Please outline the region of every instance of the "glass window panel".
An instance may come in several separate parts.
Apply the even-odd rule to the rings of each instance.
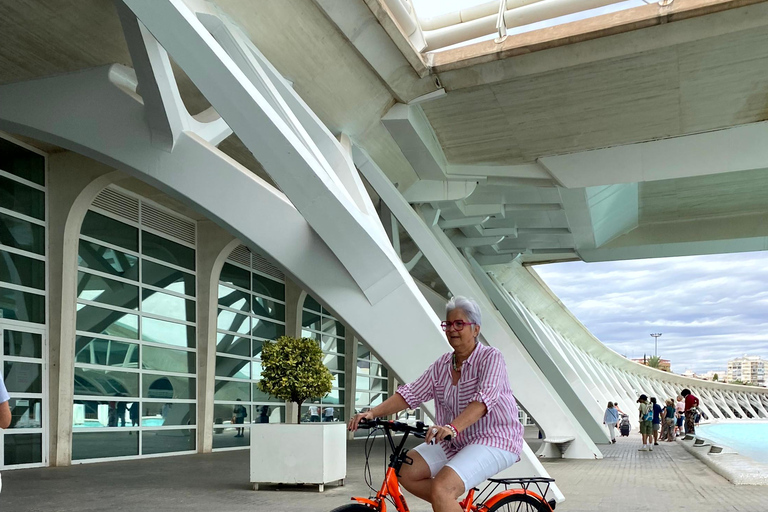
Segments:
[[[340,388],[344,388],[345,386],[345,374],[343,373],[333,373],[333,381],[332,386],[335,387]]]
[[[142,417],[141,422],[144,427],[179,425],[196,425],[196,408],[195,404],[174,402],[148,402],[146,401],[142,403]]]
[[[101,214],[89,210],[86,214],[81,229],[81,235],[97,239],[138,253],[138,228],[132,226]]]
[[[230,358],[221,356],[216,356],[216,366],[215,375],[218,377],[228,377],[242,379],[250,379],[250,362],[247,360]]]
[[[283,325],[273,323],[262,319],[252,318],[252,329],[251,333],[253,336],[268,339],[275,339],[285,334],[285,326]]]
[[[373,391],[377,391],[386,392],[387,388],[387,380],[383,379],[376,379],[372,378],[370,384],[370,389]]]
[[[253,340],[252,343],[252,351],[253,357],[258,358],[260,358],[264,342],[261,340]]]
[[[162,399],[166,400],[177,399],[196,399],[196,378],[184,377],[172,375],[157,375],[144,373],[142,377],[142,396],[146,398]]]
[[[356,406],[369,406],[370,402],[370,395],[367,393],[358,391],[356,394],[356,398],[355,403]]]
[[[33,294],[10,289],[0,288],[0,318],[13,319],[41,324],[45,322],[45,296]]]
[[[194,322],[196,314],[196,302],[145,288],[142,292],[142,312],[158,315],[178,320]]]
[[[250,390],[251,384],[245,381],[233,381],[215,380],[215,391],[214,396],[215,400],[234,401],[238,399],[245,401],[250,401]]]
[[[308,294],[305,299],[303,307],[319,313],[321,312],[321,307],[319,303],[310,295]]]
[[[139,426],[140,420],[140,405],[138,401],[114,400],[93,401],[79,400],[75,400],[73,406],[73,428],[90,428],[113,427],[117,428]]]
[[[42,335],[40,334],[8,330],[4,330],[3,347],[4,354],[8,356],[38,358],[42,358]]]
[[[246,334],[249,332],[250,326],[250,320],[248,316],[232,312],[227,310],[219,309],[217,319],[217,329],[224,330]]]
[[[256,296],[254,296],[252,300],[253,313],[257,315],[281,321],[285,321],[285,306],[282,304],[271,300]]]
[[[235,411],[240,407],[244,408],[246,415],[243,421],[243,426],[252,423],[252,414],[251,407],[248,403],[242,402],[238,402],[236,403],[227,403],[229,404],[217,403],[214,406],[214,426],[225,426],[216,428],[220,433],[226,430],[233,433],[235,432],[233,426],[238,423],[232,423],[236,415]]]
[[[195,250],[162,237],[146,231],[142,231],[142,254],[191,270],[195,270]]]
[[[321,331],[327,335],[333,335],[341,337],[344,337],[344,333],[345,333],[343,325],[338,321],[331,319],[327,317],[324,317]]]
[[[45,262],[5,251],[0,251],[0,281],[44,290],[45,286]]]
[[[196,347],[195,332],[195,328],[191,326],[144,317],[142,320],[142,340],[147,341],[177,346],[192,348]]]
[[[114,431],[106,431],[102,432],[77,432],[72,434],[72,460],[80,460],[113,457],[137,456],[139,453],[139,437],[135,432],[129,431],[116,432]]]
[[[22,147],[7,140],[0,138],[0,169],[14,175],[43,186],[45,185],[45,158],[41,155]]]
[[[376,393],[378,394],[371,393],[371,401],[370,405],[373,407],[374,406],[380,405],[383,401],[387,399],[387,394],[385,393]]]
[[[42,416],[42,400],[33,398],[12,398],[8,401],[12,416],[10,428],[41,428],[43,419]]]
[[[325,354],[323,357],[323,362],[326,367],[330,370],[335,370],[344,371],[345,358],[342,356],[331,355]]]
[[[224,263],[220,277],[220,282],[231,284],[247,290],[250,289],[250,273],[246,270],[229,263]]]
[[[253,382],[252,386],[253,394],[253,402],[267,402],[282,403],[283,401],[278,399],[271,395],[263,392],[259,389],[257,384]],[[256,411],[258,414],[258,409]]]
[[[0,214],[0,244],[42,255],[45,254],[45,229],[43,226],[36,224],[1,213]]]
[[[42,434],[6,434],[4,437],[4,462],[6,466],[25,464],[42,463]]]
[[[192,274],[161,265],[153,262],[144,260],[142,263],[142,279],[143,283],[190,296],[196,296],[195,285],[195,276]]]
[[[332,390],[328,395],[322,398],[322,404],[343,404],[345,395],[343,390]]]
[[[280,300],[285,300],[285,285],[272,279],[253,273],[252,276],[252,291],[266,296]]]
[[[235,309],[246,312],[250,312],[250,304],[251,296],[249,293],[219,284],[218,287],[218,304],[232,309]]]
[[[302,329],[301,334],[302,337],[313,339],[319,341],[321,336],[318,333],[304,329]]]
[[[100,365],[135,369],[138,368],[139,352],[139,348],[138,344],[119,341],[80,336],[76,340],[76,348],[75,359],[77,363]]]
[[[336,338],[332,336],[322,336],[322,345],[321,347],[324,352],[333,352],[341,354],[345,354],[345,341],[342,339]]]
[[[122,371],[100,370],[76,367],[74,377],[74,395],[80,395],[122,397],[138,397],[139,385],[139,377],[138,373],[134,373]]]
[[[231,355],[250,356],[250,350],[251,340],[248,338],[239,337],[234,335],[222,333],[217,333],[217,352],[225,353]]]
[[[118,281],[79,271],[78,278],[77,298],[125,308],[134,310],[138,309],[139,287]]]
[[[4,208],[41,220],[45,220],[45,194],[46,193],[0,175],[0,208]]]
[[[302,327],[315,330],[320,332],[321,326],[321,316],[317,313],[310,311],[302,310]]]
[[[366,374],[366,375],[370,373],[370,362],[366,360],[358,360],[357,363],[357,373],[362,374]]]
[[[146,431],[142,433],[142,454],[146,455],[153,454],[177,452],[192,451],[196,449],[196,442],[195,429],[176,429],[172,430],[168,430]]]
[[[231,426],[228,422],[226,426],[221,426],[221,424],[215,424],[214,428],[213,445],[213,449],[226,448],[246,447],[250,446],[250,428],[243,428],[242,436],[238,436],[235,427]]]
[[[358,376],[360,375],[356,376],[356,386],[357,390],[364,391],[366,391],[370,389],[370,387],[369,378],[364,376]]]
[[[262,369],[263,371],[262,365],[260,361],[256,361],[251,363],[251,370],[252,380],[258,381],[261,379]]]
[[[109,274],[133,280],[137,282],[139,278],[138,265],[139,257],[124,252],[102,246],[92,242],[80,240],[78,254],[78,266],[100,271]],[[146,272],[144,278],[146,281]]]
[[[122,312],[98,307],[91,305],[78,304],[78,308],[76,320],[76,326],[77,330],[104,334],[131,339],[138,339],[138,315],[130,314]]]
[[[142,346],[142,368],[146,370],[169,372],[187,373],[194,374],[196,371],[196,353],[187,351],[160,348],[149,346]]]
[[[9,393],[42,393],[42,364],[4,361],[4,379],[6,388]]]
[[[370,350],[362,344],[358,342],[358,358],[361,359],[370,359],[371,353],[370,355]]]

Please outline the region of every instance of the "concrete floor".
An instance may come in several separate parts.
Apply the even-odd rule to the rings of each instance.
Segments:
[[[30,469],[4,472],[0,508],[1,512],[42,511],[48,512],[123,511],[231,511],[276,510],[288,512],[327,511],[347,503],[351,495],[369,495],[363,479],[363,442],[355,442],[350,445],[348,461],[348,478],[344,487],[327,487],[323,494],[311,487],[278,487],[256,492],[250,490],[248,480],[248,453],[243,451],[82,465],[63,468]],[[599,461],[558,460],[545,462],[545,467],[557,481],[568,501],[557,506],[558,511],[585,511],[648,510],[655,508],[669,512],[686,511],[707,512],[768,510],[768,487],[734,486],[711,470],[676,443],[660,445],[651,453],[637,451],[640,435],[633,433],[630,438],[620,438],[616,445],[603,447],[605,458]],[[381,442],[372,457],[375,482],[380,483],[384,462]],[[413,497],[408,503],[414,512],[427,512],[431,507]]]

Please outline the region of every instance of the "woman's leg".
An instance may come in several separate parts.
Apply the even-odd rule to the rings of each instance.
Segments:
[[[464,492],[464,483],[454,469],[446,465],[436,476],[433,480],[431,489],[432,495],[430,500],[434,512],[459,512],[462,510],[457,500]]]
[[[413,464],[409,465],[405,464],[401,467],[399,481],[406,490],[423,500],[431,502],[433,481],[430,468],[422,455],[415,450],[410,450],[407,455],[413,460]]]

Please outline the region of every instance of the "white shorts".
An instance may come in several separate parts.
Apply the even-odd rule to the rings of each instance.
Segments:
[[[423,443],[414,448],[424,459],[430,469],[431,477],[435,477],[440,470],[446,465],[452,468],[464,483],[464,492],[476,486],[516,463],[520,459],[517,455],[511,452],[497,448],[478,444],[472,444],[465,447],[449,460],[440,444],[430,445]]]

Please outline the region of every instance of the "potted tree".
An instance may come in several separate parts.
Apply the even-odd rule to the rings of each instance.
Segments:
[[[301,404],[312,397],[324,397],[332,390],[332,375],[323,363],[323,354],[316,339],[283,336],[273,343],[265,343],[262,349],[262,372],[258,387],[262,392],[297,404],[297,424],[267,424],[252,428],[251,434],[251,461],[250,480],[255,491],[263,483],[317,484],[321,493],[326,483],[339,481],[342,485],[346,474],[346,434],[345,423],[318,423],[300,424]]]

